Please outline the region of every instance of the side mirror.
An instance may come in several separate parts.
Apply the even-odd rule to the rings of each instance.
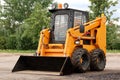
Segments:
[[[84,33],[85,31],[85,26],[84,25],[80,25],[80,33]]]

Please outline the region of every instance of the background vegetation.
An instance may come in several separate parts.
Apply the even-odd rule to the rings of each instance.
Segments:
[[[114,23],[114,21],[118,21],[119,17],[114,17],[116,18],[112,17],[112,16],[116,10],[114,8],[112,11],[111,7],[113,7],[117,5],[118,4],[118,0],[88,0],[91,2],[91,6],[89,6],[90,10],[91,10],[90,14],[90,18],[92,21],[95,17],[100,16],[101,16],[101,13],[105,14],[107,18],[107,22],[106,26],[107,32],[107,49],[111,50],[116,49],[118,49],[119,51],[120,47],[120,36],[119,38],[120,34],[120,26]]]
[[[37,47],[39,37],[39,33],[41,30],[43,26],[44,26],[48,27],[49,25],[50,18],[50,14],[48,11],[48,7],[52,4],[53,0],[4,0],[5,2],[5,4],[0,4],[0,49],[7,49],[24,50],[35,50]],[[110,8],[116,6],[116,5],[118,2],[119,1],[105,0],[88,0],[91,2],[91,6],[89,6],[90,10],[91,10],[90,15],[90,19],[92,20],[96,17],[101,15],[101,13],[104,13],[107,17],[107,49],[120,49],[120,30],[120,26],[117,25],[112,22],[119,19],[117,18],[112,18],[112,16],[116,10],[114,10],[110,11]]]
[[[0,49],[16,49],[21,50],[36,49],[37,47],[39,37],[39,33],[41,30],[43,26],[49,26],[49,18],[50,14],[48,12],[48,7],[52,2],[52,0],[4,0],[5,2],[5,4],[4,5],[0,5]]]

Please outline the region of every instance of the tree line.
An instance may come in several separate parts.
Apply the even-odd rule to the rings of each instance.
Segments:
[[[120,34],[120,25],[115,24],[114,21],[118,21],[119,19],[119,17],[112,17],[112,16],[114,13],[115,11],[116,13],[116,9],[111,9],[112,6],[113,8],[118,4],[118,0],[88,0],[91,2],[91,6],[89,6],[89,7],[91,11],[90,15],[90,19],[94,19],[96,17],[101,15],[101,13],[105,14],[107,18],[106,28],[107,30],[107,34],[106,32],[107,38],[106,37],[107,42],[106,40],[107,44],[107,49],[111,49],[109,50],[116,49],[120,49],[120,36],[119,38]]]
[[[43,25],[44,26],[48,27],[49,26],[50,18],[50,13],[48,12],[48,8],[53,2],[53,0],[4,0],[5,4],[0,4],[0,49],[16,49],[21,50],[36,49],[38,44],[39,36],[40,36],[39,34],[42,29]],[[88,0],[91,2],[91,6],[89,6],[90,10],[91,10],[90,15],[90,20],[92,20],[96,17],[101,15],[101,13],[104,13],[107,17],[107,48],[110,49],[120,49],[120,37],[117,37],[120,35],[118,30],[120,26],[117,25],[111,22],[114,20],[118,20],[118,18],[111,18],[111,17],[114,13],[116,10],[109,11],[110,7],[112,6],[116,6],[117,3],[118,5],[118,1],[104,0]]]
[[[39,37],[39,33],[41,30],[43,26],[48,26],[49,24],[49,18],[48,18],[50,15],[48,11],[48,7],[52,2],[52,0],[4,0],[5,2],[5,4],[4,5],[0,5],[0,49],[20,49],[24,50],[31,49],[36,49],[37,47]]]

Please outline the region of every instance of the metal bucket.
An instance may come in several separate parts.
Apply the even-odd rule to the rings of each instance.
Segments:
[[[71,74],[73,70],[73,66],[71,62],[70,57],[45,57],[41,56],[43,57],[37,56],[20,56],[20,57],[17,62],[12,71],[13,72],[27,70],[43,71],[46,71],[59,72],[59,75],[66,75]]]

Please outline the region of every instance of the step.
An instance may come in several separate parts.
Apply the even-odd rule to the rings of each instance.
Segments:
[[[54,53],[59,52],[60,53],[64,51],[64,49],[46,49],[45,52],[51,52],[49,53],[54,52],[52,53],[56,52]]]
[[[50,49],[63,49],[64,47],[64,45],[62,44],[50,44],[48,45]]]

